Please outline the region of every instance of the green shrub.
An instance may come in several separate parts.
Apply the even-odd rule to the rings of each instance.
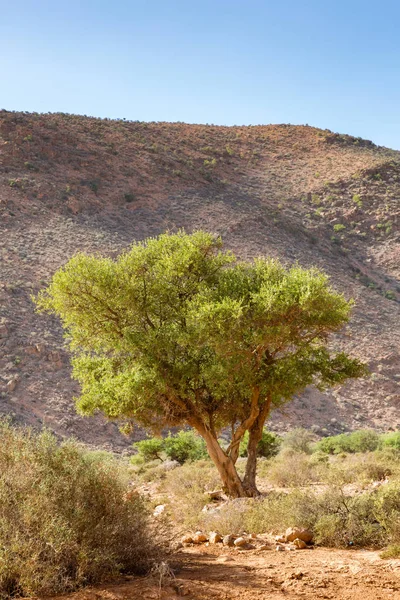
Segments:
[[[392,433],[384,434],[380,436],[380,446],[383,448],[393,448],[397,450],[400,450],[400,432],[394,432]]]
[[[188,461],[193,461],[208,457],[204,440],[192,430],[188,431],[180,431],[175,435],[170,435],[163,440],[165,452],[169,459],[178,461],[181,465],[182,464]]]
[[[346,229],[345,225],[341,224],[335,224],[333,227],[334,231],[337,232],[344,231]]]
[[[317,450],[330,454],[338,454],[342,452],[352,453],[373,451],[377,449],[379,445],[379,436],[374,430],[361,430],[350,433],[327,437],[319,441],[316,445]]]
[[[145,462],[148,462],[154,460],[164,460],[161,456],[164,449],[164,440],[161,438],[154,437],[148,439],[142,440],[133,444],[133,447],[137,449],[140,457],[142,457]]]
[[[56,439],[48,433],[38,435],[26,430],[17,430],[2,422],[0,428],[0,597],[5,598],[16,595],[47,595],[69,591],[81,585],[102,581],[122,572],[143,572],[148,566],[153,549],[147,527],[147,513],[139,495],[126,496],[128,473],[115,458],[86,451],[71,441],[58,445]]]
[[[257,456],[267,458],[271,458],[277,455],[281,446],[282,440],[279,436],[271,432],[264,430],[262,434],[262,438],[259,442],[257,446]],[[243,457],[247,457],[247,449],[249,434],[247,430],[240,444],[239,456]]]

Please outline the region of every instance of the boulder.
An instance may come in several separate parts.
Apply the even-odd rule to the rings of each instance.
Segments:
[[[185,534],[181,539],[181,543],[184,544],[189,544],[193,543],[193,536],[189,534]]]
[[[313,534],[310,530],[303,528],[288,528],[285,534],[285,542],[292,542],[297,539],[304,541],[307,544],[312,542],[313,538]]]
[[[222,542],[223,539],[221,535],[217,532],[210,532],[208,537],[210,544],[216,544]]]
[[[238,537],[240,538],[235,539],[233,543],[234,543],[234,546],[239,547],[243,547],[247,545],[248,543],[247,539],[243,537]]]
[[[231,547],[235,544],[234,543],[235,539],[234,536],[230,535],[227,535],[223,537],[223,545]]]
[[[194,534],[193,539],[193,543],[196,544],[201,544],[207,542],[208,539],[206,535],[199,531],[198,531]]]
[[[305,549],[307,548],[307,544],[302,540],[298,538],[297,538],[293,541],[293,545],[298,549]]]

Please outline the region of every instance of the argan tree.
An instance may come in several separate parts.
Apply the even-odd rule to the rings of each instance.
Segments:
[[[110,418],[123,418],[158,431],[169,425],[190,425],[204,438],[210,456],[217,468],[227,492],[235,497],[256,495],[256,446],[262,436],[264,425],[272,409],[290,400],[310,384],[324,388],[364,374],[364,367],[358,360],[341,353],[331,353],[327,346],[328,335],[340,329],[348,320],[351,303],[330,288],[326,275],[314,269],[304,269],[297,266],[287,269],[275,260],[259,258],[250,263],[239,262],[231,252],[223,251],[221,239],[211,234],[200,231],[189,235],[183,232],[173,235],[166,234],[133,245],[131,249],[114,260],[79,253],[54,275],[49,287],[36,298],[38,308],[59,315],[70,343],[74,376],[81,384],[81,395],[77,402],[78,410],[85,415],[100,411]],[[242,481],[235,468],[241,440],[248,430],[248,457],[245,475]],[[218,434],[223,427],[231,428],[231,442],[226,450],[218,443]]]

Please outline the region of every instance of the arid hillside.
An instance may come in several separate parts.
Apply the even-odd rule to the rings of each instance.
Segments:
[[[62,114],[45,115],[0,111],[0,412],[11,413],[15,420],[39,426],[44,424],[61,436],[73,435],[92,445],[122,450],[132,442],[119,433],[117,424],[105,422],[102,418],[84,419],[75,415],[73,397],[79,391],[72,380],[59,323],[50,318],[36,315],[30,296],[44,286],[53,272],[78,250],[113,255],[135,240],[184,227],[187,231],[200,228],[221,234],[225,243],[244,259],[263,254],[278,256],[285,262],[319,266],[332,277],[332,284],[356,301],[352,323],[335,342],[369,362],[371,377],[325,393],[309,390],[272,419],[272,427],[281,432],[296,424],[311,427],[318,434],[370,426],[382,430],[400,427],[400,230],[400,153],[357,138],[303,126],[281,125],[238,127],[114,121]]]

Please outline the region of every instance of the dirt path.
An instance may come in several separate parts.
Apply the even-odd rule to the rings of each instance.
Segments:
[[[185,548],[176,554],[170,564],[174,567],[176,578],[165,582],[161,589],[154,578],[129,578],[117,585],[91,588],[63,598],[63,600],[168,600],[184,597],[190,600],[242,600],[293,599],[297,598],[314,599],[375,600],[400,599],[400,560],[383,561],[376,552],[355,550],[348,551],[316,548],[318,549],[289,552],[263,551],[241,551],[217,547]]]

